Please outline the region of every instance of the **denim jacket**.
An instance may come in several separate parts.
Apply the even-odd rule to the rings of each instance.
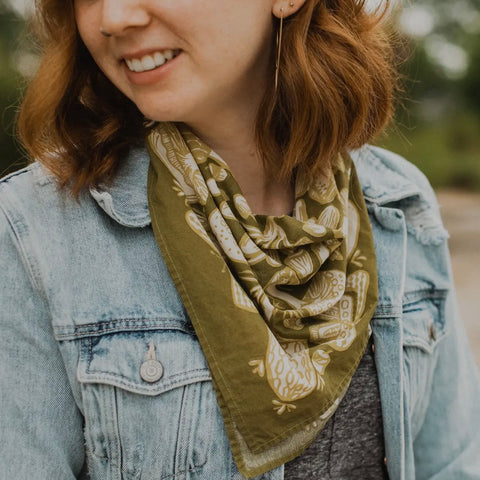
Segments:
[[[144,147],[132,150],[111,186],[89,190],[78,202],[58,190],[52,176],[36,163],[0,181],[0,480],[65,480],[74,479],[111,480],[158,479],[227,480],[241,479],[232,458],[205,357],[154,239],[147,205],[146,182],[149,160]],[[364,193],[374,234],[379,274],[379,302],[372,322],[383,417],[387,468],[391,480],[431,479],[436,480],[480,479],[480,381],[455,304],[447,245],[434,194],[424,176],[413,166],[390,152],[367,146],[352,153]],[[151,359],[160,379],[145,381],[140,370]],[[283,480],[283,465],[257,478],[265,480]],[[153,342],[156,351],[148,356],[149,343]]]

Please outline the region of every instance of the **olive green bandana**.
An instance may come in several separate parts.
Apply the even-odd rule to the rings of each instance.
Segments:
[[[148,182],[149,207],[155,236],[172,278],[187,310],[207,359],[235,461],[241,473],[249,479],[298,456],[313,440],[335,411],[345,392],[367,344],[370,333],[369,323],[377,302],[377,275],[372,233],[362,193],[352,161],[347,155],[340,157],[331,173],[315,178],[297,172],[293,216],[254,215],[226,163],[183,125],[160,123],[147,137],[151,160]]]

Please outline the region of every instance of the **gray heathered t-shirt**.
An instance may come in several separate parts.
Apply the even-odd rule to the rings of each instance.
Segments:
[[[383,480],[388,478],[384,460],[384,447],[381,408],[377,376],[371,341],[368,346],[355,373],[352,378],[350,386],[345,396],[334,415],[327,423],[314,442],[298,457],[292,461],[285,464],[284,480]]]

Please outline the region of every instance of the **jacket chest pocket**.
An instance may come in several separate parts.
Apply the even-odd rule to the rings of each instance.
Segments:
[[[422,425],[428,404],[437,354],[436,347],[445,334],[445,323],[444,310],[447,291],[436,290],[425,292],[417,292],[411,296],[407,296],[407,302],[403,307],[402,323],[403,331],[404,372],[405,392],[408,402],[412,428],[412,432],[415,437]]]
[[[197,339],[190,333],[177,329],[132,331],[87,337],[80,340],[80,355],[77,374],[81,387],[84,405],[86,442],[92,478],[125,479],[164,479],[197,478],[196,474],[207,461],[208,450],[218,414],[216,401],[207,364]]]

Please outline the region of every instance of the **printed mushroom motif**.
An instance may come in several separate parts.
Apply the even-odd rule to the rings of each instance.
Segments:
[[[269,385],[278,398],[273,400],[274,409],[279,415],[292,411],[296,408],[291,402],[304,398],[314,391],[324,387],[323,375],[326,367],[330,361],[330,355],[318,348],[311,357],[306,340],[278,339],[268,330],[269,337],[266,355],[264,360],[253,360],[248,363],[254,368],[252,372],[262,377],[266,375]]]

